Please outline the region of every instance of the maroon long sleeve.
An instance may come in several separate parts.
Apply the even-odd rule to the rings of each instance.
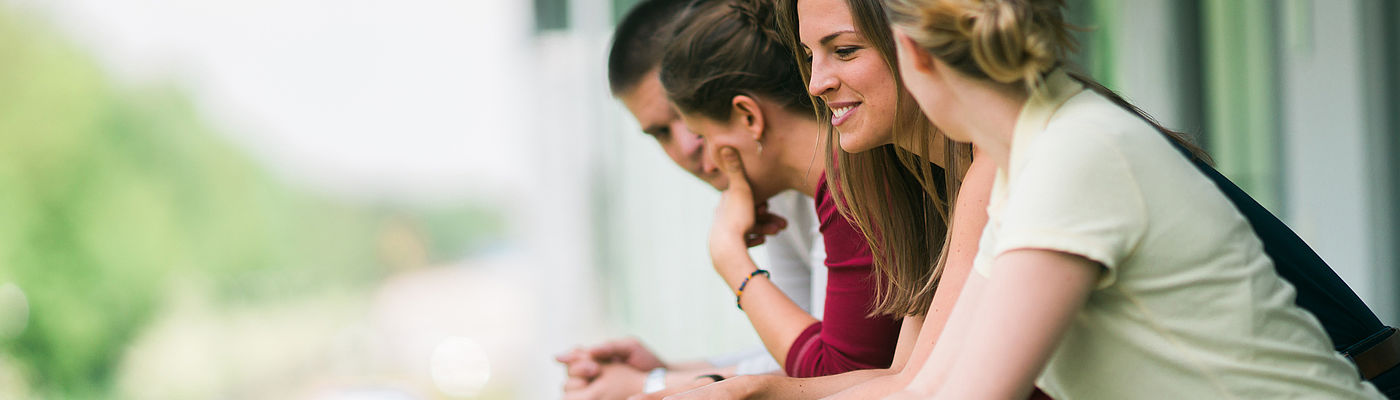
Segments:
[[[866,314],[873,308],[875,294],[872,253],[858,230],[839,212],[823,176],[815,192],[815,205],[827,256],[828,279],[823,321],[814,323],[802,332],[789,349],[784,371],[791,377],[810,377],[836,374],[861,369],[886,368],[891,364],[900,328],[900,320],[885,316],[867,318]]]

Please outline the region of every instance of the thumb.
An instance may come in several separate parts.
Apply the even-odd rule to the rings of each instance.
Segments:
[[[719,158],[719,163],[725,174],[728,177],[731,187],[736,184],[748,184],[742,162],[737,151],[731,147],[725,147],[720,149]]]

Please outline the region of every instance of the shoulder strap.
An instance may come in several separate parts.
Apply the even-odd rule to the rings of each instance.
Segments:
[[[1273,260],[1279,275],[1293,285],[1297,292],[1296,303],[1318,318],[1338,351],[1349,354],[1368,348],[1374,344],[1370,338],[1389,330],[1355,293],[1295,232],[1236,185],[1207,163],[1195,157],[1181,144],[1167,136],[1167,141],[1191,161],[1199,170],[1216,184],[1248,221],[1262,242],[1265,251]]]

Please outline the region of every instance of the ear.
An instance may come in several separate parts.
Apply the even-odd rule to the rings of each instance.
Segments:
[[[934,61],[931,54],[900,29],[894,29],[895,40],[897,44],[902,52],[901,56],[908,56],[915,70],[920,73],[927,74],[932,74],[934,67]]]
[[[739,124],[751,133],[752,138],[756,141],[761,140],[765,130],[765,120],[763,112],[754,98],[744,95],[737,95],[732,100],[731,123]]]

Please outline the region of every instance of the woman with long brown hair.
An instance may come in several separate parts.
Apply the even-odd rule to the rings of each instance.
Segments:
[[[988,161],[973,161],[970,147],[943,140],[900,84],[891,32],[880,0],[778,0],[778,24],[791,47],[799,51],[800,65],[819,122],[828,139],[827,160],[837,201],[865,235],[875,253],[875,270],[880,292],[875,313],[905,318],[893,362],[889,368],[856,371],[837,375],[803,379],[777,376],[742,376],[673,398],[815,398],[836,395],[853,398],[873,398],[896,392],[909,382],[932,348],[970,270],[976,243],[985,221],[985,204],[991,187],[993,166]]]
[[[769,352],[789,376],[812,377],[890,365],[899,333],[900,316],[870,314],[876,292],[871,276],[872,255],[855,227],[839,213],[828,188],[824,165],[818,159],[821,152],[820,125],[811,113],[811,105],[796,65],[796,59],[773,28],[773,4],[763,0],[716,0],[696,4],[677,24],[676,31],[662,58],[659,76],[665,93],[691,132],[703,138],[708,168],[721,169],[728,179],[711,231],[709,246],[715,270],[736,294],[736,306],[746,314]],[[814,198],[826,254],[827,281],[823,320],[818,321],[787,298],[747,254],[748,236],[762,210],[756,205],[785,190],[796,190]]]
[[[1383,398],[1374,386],[1361,380],[1356,367],[1334,351],[1318,319],[1294,303],[1295,290],[1275,272],[1274,265],[1245,217],[1181,151],[1190,147],[1120,102],[1069,76],[1060,65],[1073,46],[1061,14],[1062,0],[890,0],[888,10],[894,23],[903,78],[926,115],[954,140],[973,143],[997,166],[997,176],[974,270],[933,353],[901,398],[1017,398],[1031,390],[1033,382],[1057,398]]]

